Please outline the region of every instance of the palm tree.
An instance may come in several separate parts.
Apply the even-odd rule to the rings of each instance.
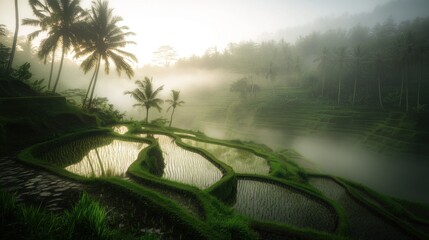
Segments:
[[[48,37],[41,42],[38,53],[39,57],[45,57],[54,52],[57,47],[61,45],[62,51],[60,64],[58,72],[52,91],[55,93],[59,82],[64,60],[66,53],[74,47],[77,47],[79,34],[83,28],[83,20],[85,19],[86,13],[80,6],[80,0],[48,0],[44,6],[46,11],[51,13],[47,16],[50,18],[43,20],[49,23]]]
[[[384,69],[387,65],[386,58],[385,54],[384,54],[380,51],[376,51],[373,57],[373,62],[375,69],[375,74],[377,80],[378,90],[378,96],[380,108],[383,109],[382,93],[381,86],[381,80],[383,76]]]
[[[356,46],[358,47],[355,47],[353,52],[351,56],[351,58],[354,64],[355,69],[354,82],[353,92],[352,105],[356,104],[355,103],[355,100],[357,87],[357,83],[360,77],[361,63],[362,65],[365,56],[362,52],[360,46]]]
[[[138,85],[138,88],[137,88],[132,91],[127,91],[123,94],[129,95],[128,94],[136,100],[138,101],[138,103],[133,105],[133,107],[139,106],[142,107],[146,108],[146,117],[145,121],[148,122],[149,116],[149,110],[151,107],[155,107],[158,111],[162,111],[160,106],[163,102],[163,100],[159,98],[157,98],[157,96],[162,89],[163,91],[163,86],[159,87],[155,90],[153,85],[152,80],[147,77],[146,76],[143,82],[139,80],[134,83]]]
[[[335,62],[338,68],[338,89],[337,104],[340,104],[341,96],[341,89],[342,77],[343,69],[345,65],[346,61],[346,49],[345,47],[341,47],[340,49],[339,47],[335,53]]]
[[[40,33],[44,32],[48,32],[51,26],[55,23],[53,14],[47,2],[42,3],[41,1],[37,0],[30,0],[29,2],[32,9],[33,13],[38,19],[32,19],[26,18],[22,20],[22,25],[27,25],[40,27],[40,29],[33,32],[28,35],[28,40],[31,41],[39,36]],[[52,57],[51,61],[50,72],[47,89],[50,91],[55,59],[55,53],[56,47],[52,51]],[[43,55],[38,54],[40,59],[44,59],[45,65],[47,60],[48,55]]]
[[[408,33],[401,36],[397,53],[397,60],[402,70],[401,75],[401,85],[399,102],[399,106],[401,109],[402,103],[402,99],[404,91],[404,84],[405,86],[405,92],[406,108],[406,112],[408,112],[409,105],[408,102],[408,97],[409,73],[411,61],[413,57],[414,51],[415,53],[414,47],[414,43],[413,38],[411,32],[408,32]]]
[[[91,91],[89,99],[88,108],[92,104],[94,92],[98,78],[99,71],[102,59],[104,62],[104,70],[107,75],[109,72],[110,60],[112,60],[116,67],[117,73],[120,75],[123,70],[130,79],[134,75],[134,71],[128,61],[137,61],[137,59],[134,55],[123,50],[121,48],[133,42],[124,40],[126,37],[135,33],[125,31],[129,29],[124,26],[120,27],[116,25],[123,19],[120,17],[113,15],[113,9],[110,9],[107,1],[97,0],[99,1],[93,3],[89,17],[82,35],[81,47],[76,51],[76,57],[86,56],[86,59],[82,62],[81,67],[84,71],[86,73],[94,67],[94,73],[91,79],[83,105],[84,107],[90,91]]]
[[[176,107],[181,106],[186,102],[182,101],[179,101],[179,99],[180,91],[172,90],[171,91],[171,99],[166,100],[166,102],[170,104],[170,106],[167,110],[167,113],[171,107],[172,109],[172,110],[169,126],[170,128],[172,123],[173,117],[173,115]]]
[[[6,29],[4,24],[0,24],[0,36],[6,36]]]
[[[12,47],[11,54],[10,53],[8,64],[6,70],[6,74],[9,74],[11,69],[15,53],[16,49],[18,33],[19,29],[19,19],[18,4],[18,0],[15,0],[15,30]]]
[[[329,65],[331,60],[330,58],[330,54],[329,49],[325,47],[322,51],[322,54],[313,61],[318,61],[320,62],[318,66],[319,70],[321,71],[322,77],[322,83],[321,96],[324,97],[325,82],[326,82],[327,69]]]
[[[272,84],[272,91],[273,95],[275,94],[274,89],[274,83],[276,79],[276,75],[277,75],[273,68],[273,64],[274,63],[270,62],[270,66],[268,72],[266,74],[266,79],[270,79],[270,80]]]

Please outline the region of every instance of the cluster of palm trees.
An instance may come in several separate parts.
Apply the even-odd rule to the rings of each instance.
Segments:
[[[365,69],[375,80],[374,88],[376,89],[378,105],[382,109],[384,108],[382,92],[382,81],[388,77],[388,70],[393,71],[399,71],[400,75],[400,81],[398,99],[398,107],[402,107],[405,98],[405,110],[409,112],[409,99],[410,71],[413,67],[418,70],[418,83],[416,100],[418,108],[420,104],[420,93],[421,89],[422,73],[427,55],[427,47],[423,46],[419,47],[412,39],[412,33],[408,32],[403,35],[391,49],[377,49],[370,52],[362,50],[361,46],[356,46],[351,53],[348,53],[348,49],[344,47],[338,48],[331,52],[328,48],[324,48],[319,56],[314,60],[319,62],[319,70],[322,81],[321,92],[322,98],[325,93],[325,81],[329,72],[331,72],[331,79],[335,74],[337,78],[337,103],[341,104],[342,83],[346,75],[344,71],[348,70],[348,75],[353,77],[352,105],[355,105],[358,88],[360,82],[363,78],[362,69]]]
[[[143,107],[146,111],[146,115],[145,122],[148,122],[149,118],[149,111],[151,107],[156,108],[160,112],[162,109],[160,105],[163,104],[164,101],[158,97],[159,93],[163,90],[163,85],[155,89],[153,85],[152,78],[145,77],[143,81],[138,80],[134,83],[139,86],[132,91],[127,91],[123,94],[129,95],[135,99],[138,103],[134,104],[133,107]],[[171,99],[165,100],[170,105],[167,110],[167,112],[172,108],[172,112],[170,118],[169,126],[170,128],[173,120],[173,117],[176,107],[182,106],[185,103],[179,99],[180,95],[180,91],[171,90]]]
[[[134,74],[131,63],[137,61],[136,57],[132,54],[121,49],[128,44],[134,44],[134,42],[127,40],[127,37],[135,33],[129,32],[127,27],[118,25],[122,20],[122,18],[113,14],[113,9],[109,8],[108,1],[102,0],[94,0],[90,10],[84,10],[80,5],[80,0],[29,0],[32,10],[37,19],[23,19],[23,24],[40,27],[28,36],[29,40],[33,40],[42,33],[46,33],[47,37],[41,41],[38,51],[38,57],[46,62],[51,56],[51,66],[48,84],[48,89],[55,93],[57,89],[61,74],[64,59],[67,54],[73,51],[75,58],[83,59],[81,67],[86,74],[93,69],[93,73],[86,94],[83,105],[84,108],[91,108],[94,97],[94,91],[97,83],[100,67],[104,62],[104,70],[107,75],[110,70],[110,64],[113,62],[119,75],[123,71],[130,79]],[[52,82],[56,54],[59,49],[61,52],[61,58],[57,74],[54,82]]]

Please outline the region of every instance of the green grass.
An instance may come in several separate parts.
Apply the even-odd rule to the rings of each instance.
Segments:
[[[113,133],[106,129],[88,131],[67,135],[58,139],[34,146],[20,153],[20,158],[28,163],[33,164],[69,178],[97,186],[101,185],[122,191],[128,196],[133,196],[140,201],[147,203],[146,217],[150,219],[156,216],[158,223],[162,224],[175,235],[189,238],[224,239],[256,239],[255,230],[262,232],[266,231],[298,239],[305,239],[344,238],[348,225],[345,212],[337,203],[326,198],[318,191],[307,184],[308,172],[294,162],[301,157],[295,152],[290,150],[278,152],[274,152],[266,146],[254,143],[235,140],[228,141],[209,138],[200,133],[173,128],[166,128],[161,126],[143,125],[143,132],[139,123],[133,127],[128,124],[130,132],[122,135]],[[267,181],[271,181],[286,187],[292,188],[322,203],[332,209],[338,217],[336,233],[326,233],[309,229],[302,229],[279,223],[257,221],[240,216],[227,206],[228,202],[236,188],[237,180],[237,174],[227,165],[205,150],[190,146],[182,142],[182,138],[190,139],[230,147],[242,149],[267,159],[270,166],[270,176],[264,177],[252,174],[238,176]],[[36,156],[47,149],[93,134],[107,134],[123,140],[144,142],[150,145],[141,151],[136,161],[129,166],[128,172],[136,182],[130,182],[114,177],[96,178],[86,178],[73,174],[54,164],[41,161]],[[150,171],[162,167],[158,166],[161,154],[154,139],[137,137],[131,133],[136,134],[140,133],[163,134],[172,137],[180,147],[202,155],[222,170],[224,177],[207,190],[203,191],[191,186],[164,179]],[[350,194],[359,199],[360,203],[373,212],[396,225],[404,224],[401,229],[418,237],[422,236],[399,217],[407,215],[400,209],[395,213],[395,204],[385,210],[373,205],[357,192],[353,194],[353,189],[358,187],[344,182],[350,189]],[[91,231],[86,234],[98,238],[109,234],[104,232],[103,214],[95,204],[88,210],[94,213],[86,213],[83,209],[77,210],[69,216],[81,216],[88,214],[94,217],[91,223],[84,224],[78,218],[75,222],[90,226]],[[179,194],[195,203],[202,214],[197,216],[156,190],[163,189]],[[376,200],[389,202],[376,194],[371,194]],[[184,135],[193,134],[194,136]]]
[[[90,198],[87,194],[83,194],[79,201],[70,209],[58,214],[53,213],[38,207],[16,203],[14,196],[0,189],[1,224],[0,227],[0,238],[5,239],[100,239],[160,239],[155,235],[147,234],[140,237],[133,236],[122,230],[109,227],[106,218],[107,214],[103,207],[96,201]]]

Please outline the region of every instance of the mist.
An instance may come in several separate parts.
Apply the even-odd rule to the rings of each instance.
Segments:
[[[412,66],[397,67],[390,53],[402,48],[401,43],[413,40],[416,46],[427,44],[427,31],[429,2],[424,0],[402,1],[330,1],[307,3],[300,1],[272,1],[272,5],[259,2],[222,1],[218,4],[210,3],[214,10],[200,4],[194,6],[201,9],[190,13],[188,7],[196,2],[188,1],[177,7],[179,13],[189,13],[189,19],[183,19],[172,12],[173,6],[157,5],[153,9],[165,9],[170,15],[157,25],[136,26],[142,22],[148,23],[133,11],[128,14],[133,21],[124,21],[136,34],[137,46],[129,48],[141,61],[134,64],[134,75],[130,80],[123,74],[119,76],[113,66],[109,74],[100,71],[98,84],[95,90],[95,97],[105,97],[118,110],[125,113],[124,120],[145,120],[145,109],[132,107],[137,101],[123,93],[137,88],[134,81],[152,77],[155,87],[165,86],[159,97],[164,100],[169,98],[172,90],[180,91],[180,99],[186,103],[176,109],[173,126],[203,132],[209,137],[259,142],[277,151],[289,148],[294,149],[318,167],[316,171],[343,177],[366,185],[388,195],[429,203],[429,195],[425,189],[429,188],[428,169],[426,144],[425,115],[429,101],[427,75],[427,60],[414,61]],[[70,89],[87,89],[92,71],[84,74],[71,53],[65,61],[58,93]],[[36,57],[37,41],[33,47],[23,48],[26,39],[21,37],[15,63],[17,67],[26,62],[31,62],[34,79],[47,78],[49,66]],[[154,50],[164,44],[171,45],[176,54],[166,66],[154,64]],[[381,77],[374,67],[374,53],[385,53],[388,64]],[[150,121],[161,118],[169,120],[168,104],[163,103],[161,112],[150,108]],[[362,48],[361,69],[358,77],[351,59]],[[409,75],[405,108],[402,72],[406,67]],[[124,5],[112,0],[112,5],[126,19]],[[323,49],[328,49],[330,64],[321,64]],[[342,52],[347,64],[339,66],[338,54]],[[246,83],[242,90],[234,90],[233,83]],[[220,18],[212,17],[216,9],[225,13]],[[11,32],[1,41],[10,46]],[[10,28],[8,14],[1,15],[6,25]],[[335,137],[324,137],[325,132],[336,132]],[[10,7],[2,0],[1,9]],[[344,85],[337,87],[339,80]],[[175,26],[174,19],[181,24]],[[366,138],[373,142],[361,141]],[[371,147],[380,142],[381,146]],[[147,6],[140,2],[138,6]],[[28,8],[22,12],[28,14]]]

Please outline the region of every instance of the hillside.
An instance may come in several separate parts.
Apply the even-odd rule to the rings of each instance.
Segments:
[[[96,118],[78,109],[67,104],[66,99],[61,96],[42,95],[34,91],[28,86],[21,82],[16,80],[12,80],[0,79],[0,142],[1,147],[0,154],[18,150],[28,145],[47,140],[79,129],[92,128],[98,126]]]

